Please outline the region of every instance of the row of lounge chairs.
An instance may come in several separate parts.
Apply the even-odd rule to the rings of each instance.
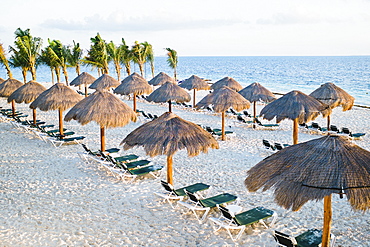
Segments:
[[[291,146],[288,144],[284,144],[277,142],[270,142],[269,140],[263,139],[262,142],[264,149],[266,149],[273,152],[279,151],[285,148],[286,147]]]
[[[237,241],[248,226],[252,225],[256,223],[260,223],[267,228],[275,223],[277,215],[274,211],[262,207],[258,207],[242,212],[243,208],[238,205],[240,200],[237,196],[227,193],[218,194],[210,197],[206,197],[203,195],[205,191],[209,191],[211,186],[203,183],[198,183],[177,189],[174,189],[172,185],[164,181],[161,181],[161,185],[165,188],[165,192],[155,192],[156,195],[160,197],[165,201],[169,202],[172,208],[176,208],[173,205],[173,200],[179,203],[175,206],[179,205],[183,206],[192,212],[200,223],[202,223],[213,208],[219,209],[220,213],[219,217],[209,217],[209,219],[215,232],[219,231],[221,229],[225,229],[233,241]],[[239,233],[234,237],[231,231],[236,229]],[[272,218],[269,222],[266,219]],[[237,204],[228,204],[233,202]]]
[[[158,116],[154,114],[148,113],[144,112],[146,111],[140,110],[137,109],[136,111],[141,114],[141,115],[147,119],[152,120],[156,119],[157,117],[158,119]]]
[[[199,124],[200,128],[201,127],[208,132],[215,136],[219,136],[218,137],[222,135],[222,130],[217,128],[213,128],[209,126],[204,126]],[[232,131],[225,131],[225,135],[232,135],[235,133]]]
[[[353,139],[359,139],[366,135],[366,133],[353,133],[346,127],[342,127],[341,131],[336,125],[330,125],[330,130],[329,130],[325,127],[321,127],[318,123],[314,122],[313,122],[309,125],[308,125],[304,123],[299,125],[302,130],[307,131],[311,133],[322,134],[333,134],[344,135],[349,137]]]
[[[160,165],[152,165],[150,160],[140,159],[138,155],[132,154],[121,156],[117,156],[119,149],[116,148],[108,149],[104,152],[100,151],[91,151],[85,144],[81,144],[85,152],[80,153],[81,158],[88,163],[96,162],[99,164],[111,174],[125,182],[130,183],[134,181],[138,177],[142,177],[146,175],[150,175],[155,178],[159,178],[161,170],[164,168]]]

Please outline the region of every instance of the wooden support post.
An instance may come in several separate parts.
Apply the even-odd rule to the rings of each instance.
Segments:
[[[36,117],[37,119],[36,114],[36,109],[33,109],[33,124],[36,125],[36,119],[37,121]]]
[[[297,118],[293,120],[293,145],[298,144],[298,118]]]
[[[169,107],[169,112],[173,112],[172,111],[171,105],[172,107],[171,101],[168,101]]]
[[[253,128],[256,128],[256,101],[254,101],[253,104]]]
[[[136,95],[134,92],[133,97],[133,110],[136,114]]]
[[[194,87],[193,92],[193,108],[195,108],[196,102],[195,104],[196,100],[196,90]]]
[[[61,136],[65,135],[64,134],[63,125],[63,112],[61,108],[59,108],[59,131]]]
[[[331,193],[329,196],[325,196],[324,199],[324,223],[323,228],[322,243],[322,247],[329,247],[330,245],[330,234],[331,230],[332,214],[332,209],[331,202],[332,198]]]
[[[104,126],[102,126],[100,127],[101,141],[101,151],[104,152],[105,150],[105,130]]]
[[[221,140],[224,141],[225,141],[226,137],[225,139],[225,111],[223,111],[222,114],[222,135]]]
[[[173,157],[172,155],[168,155],[167,158],[167,182],[172,185],[174,185],[173,182]]]
[[[328,115],[327,118],[327,130],[330,131],[331,130],[330,127],[330,115]]]

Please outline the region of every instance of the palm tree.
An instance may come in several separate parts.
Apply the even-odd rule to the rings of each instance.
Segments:
[[[152,77],[154,77],[154,54],[153,50],[152,45],[145,41],[145,42],[141,44],[143,44],[145,48],[146,58],[149,63],[150,63],[151,69]]]
[[[10,50],[15,54],[17,60],[15,64],[18,65],[27,66],[29,71],[31,72],[32,78],[34,80],[36,80],[36,65],[39,54],[40,55],[42,43],[42,39],[39,37],[32,37],[30,33],[30,29],[23,30],[19,28],[15,31],[16,39],[14,43],[15,46],[13,47],[10,46]],[[23,66],[22,69],[23,72]]]
[[[60,40],[52,40],[48,39],[49,46],[48,47],[48,52],[51,57],[53,61],[53,65],[56,73],[58,82],[60,82],[60,69],[62,69],[65,79],[66,84],[68,87],[68,81],[67,62],[67,58],[69,55],[69,50],[67,46],[63,46]]]
[[[69,65],[73,67],[75,67],[77,75],[80,75],[80,69],[81,59],[83,54],[83,50],[81,48],[79,43],[76,43],[73,39],[73,47],[70,48],[72,49],[68,49],[68,55],[67,60]]]
[[[116,72],[117,76],[117,80],[120,81],[121,71],[122,67],[121,69],[120,61],[122,60],[123,53],[122,46],[115,46],[112,40],[111,42],[106,45],[107,51],[107,52],[109,55],[109,59],[111,62],[112,60],[115,67]]]
[[[132,47],[133,57],[133,61],[138,64],[141,75],[142,76],[144,77],[144,69],[143,67],[146,61],[147,57],[147,53],[146,53],[148,50],[143,43],[138,43],[138,41],[135,41],[135,45]]]
[[[125,41],[123,37],[122,39],[122,43],[120,46],[122,51],[121,64],[123,64],[125,67],[127,75],[131,75],[131,61],[133,61],[133,53],[129,48],[129,46],[127,46]]]
[[[42,54],[40,58],[41,62],[42,63],[50,67],[50,68],[52,75],[52,81],[54,84],[54,77],[53,72],[55,72],[57,79],[58,84],[60,81],[60,76],[61,64],[60,59],[57,53],[58,48],[58,44],[56,42],[48,40],[49,44],[42,52]]]
[[[102,39],[99,33],[98,32],[96,37],[90,39],[92,43],[89,52],[88,50],[88,54],[83,60],[83,62],[88,65],[90,65],[94,67],[97,67],[99,72],[101,71],[104,74],[109,74],[109,66],[108,68],[109,57],[105,40]]]
[[[164,48],[168,51],[167,54],[168,58],[167,59],[168,64],[173,70],[174,68],[174,76],[175,82],[177,79],[177,73],[176,68],[177,70],[178,59],[177,52],[174,50],[170,48]]]
[[[13,53],[10,58],[9,62],[11,66],[16,68],[19,67],[21,68],[22,72],[23,80],[25,84],[27,81],[27,73],[29,69],[29,67],[27,61],[24,59],[23,58],[19,51],[15,50],[14,49]]]
[[[13,78],[9,64],[9,63],[6,57],[6,53],[3,47],[3,45],[4,44],[0,43],[0,63],[3,64],[7,72],[7,74],[9,78]]]

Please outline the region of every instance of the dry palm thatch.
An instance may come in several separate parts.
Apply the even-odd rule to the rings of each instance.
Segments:
[[[8,102],[10,102],[13,100],[17,103],[26,103],[26,104],[30,103],[36,99],[40,94],[46,90],[46,88],[42,85],[35,81],[32,80],[20,87],[11,94],[8,98]],[[36,123],[36,109],[33,109],[33,121],[35,125]]]
[[[183,89],[177,85],[173,83],[169,82],[167,82],[152,92],[147,98],[148,101],[153,102],[159,103],[164,102],[168,102],[169,104],[169,112],[171,112],[171,101],[174,101],[178,103],[189,102],[191,99],[190,95]]]
[[[328,136],[323,137],[299,144],[288,147],[266,158],[253,167],[247,172],[248,176],[245,180],[245,185],[249,191],[256,191],[261,188],[265,191],[271,188],[274,190],[275,200],[279,205],[287,209],[298,210],[309,200],[319,200],[324,199],[324,226],[323,243],[328,241],[330,235],[331,209],[331,193],[337,193],[341,196],[345,194],[353,209],[358,210],[366,210],[370,208],[370,152],[356,145],[343,136]]]
[[[121,143],[124,147],[125,150],[137,146],[142,146],[148,155],[152,156],[161,155],[167,155],[167,179],[169,183],[173,184],[172,167],[172,156],[179,150],[186,149],[189,156],[195,156],[202,152],[206,153],[209,148],[219,149],[219,145],[212,135],[194,123],[184,120],[172,113],[166,112],[158,118],[152,121],[146,123],[131,132]]]
[[[311,96],[318,100],[327,105],[332,109],[339,106],[342,106],[344,112],[345,111],[352,109],[354,102],[355,99],[345,91],[339,87],[332,83],[325,83],[311,93],[310,96]],[[328,115],[327,118],[327,127],[329,131],[330,129],[330,115]]]
[[[276,99],[272,92],[267,89],[260,84],[258,83],[253,83],[251,84],[240,91],[238,93],[248,100],[253,103],[253,121],[255,121],[256,117],[256,102],[260,101],[265,102],[271,102]],[[255,125],[252,126],[255,128]]]
[[[195,75],[192,75],[191,77],[183,81],[179,86],[188,90],[193,90],[193,107],[195,107],[196,91],[197,90],[209,90],[210,88],[209,84],[206,81]]]
[[[236,91],[240,91],[242,88],[242,86],[234,79],[230,77],[225,77],[223,78],[211,85],[211,89],[215,90],[216,89],[221,88],[223,86],[227,86],[232,89]]]
[[[8,97],[17,89],[23,85],[25,84],[13,78],[9,78],[2,83],[0,85],[0,97]],[[13,99],[11,102],[13,117],[15,114],[15,102]]]
[[[0,84],[4,82],[5,80],[2,78],[0,78]]]
[[[248,109],[250,106],[250,102],[238,93],[226,86],[217,89],[203,98],[196,106],[198,108],[206,107],[213,104],[214,112],[222,112],[222,135],[221,140],[225,140],[225,111],[232,107],[234,109],[237,111],[240,111],[244,109]]]
[[[125,95],[133,94],[133,109],[135,113],[136,111],[136,95],[149,94],[153,91],[153,89],[151,85],[149,85],[147,81],[141,76],[138,73],[134,72],[134,73],[124,79],[120,85],[114,90],[114,93]]]
[[[112,94],[106,91],[97,90],[92,94],[88,97],[82,100],[78,103],[67,113],[65,117],[65,121],[76,120],[82,125],[84,125],[92,121],[93,121],[100,125],[101,133],[101,150],[105,152],[105,128],[112,128],[125,126],[127,124],[131,121],[136,121],[136,115],[134,111],[122,101]]]
[[[73,86],[78,86],[85,85],[85,96],[86,98],[88,94],[87,91],[87,85],[92,84],[95,80],[96,82],[96,78],[86,72],[83,72],[74,79],[73,78],[72,82],[69,84]]]
[[[83,97],[78,94],[78,93],[67,86],[61,83],[56,83],[51,87],[43,92],[31,103],[30,108],[34,109],[38,108],[43,111],[55,110],[59,110],[59,130],[61,135],[63,135],[63,113],[66,109],[70,108],[80,101]]]
[[[303,93],[299,91],[291,91],[280,98],[274,101],[267,105],[261,110],[260,114],[264,119],[272,120],[275,116],[278,123],[285,119],[289,119],[293,120],[293,144],[298,144],[298,123],[305,123],[313,120],[321,114],[325,117],[329,114],[330,110],[327,106],[322,103],[314,98]]]
[[[120,82],[107,74],[104,74],[101,76],[92,83],[89,87],[90,89],[103,90],[107,89],[108,91],[110,88],[114,88],[120,85]]]
[[[161,72],[154,77],[148,82],[151,85],[156,86],[161,85],[169,81],[170,82],[175,83],[175,80],[171,77],[165,73],[163,72]]]

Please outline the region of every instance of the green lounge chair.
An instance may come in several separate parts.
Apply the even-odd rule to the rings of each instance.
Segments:
[[[322,241],[322,231],[320,230],[314,229],[310,229],[296,237],[290,236],[281,232],[277,231],[273,231],[273,236],[278,245],[278,246],[285,247],[296,247],[294,246],[303,247],[319,247]],[[334,247],[335,241],[335,235],[331,234],[331,238],[330,245],[332,247]]]
[[[230,210],[225,207],[218,205],[222,215],[218,218],[208,218],[214,224],[212,225],[216,232],[222,228],[226,229],[229,235],[233,241],[237,241],[241,236],[247,226],[257,223],[261,223],[264,227],[268,228],[266,220],[272,217],[272,219],[269,224],[271,226],[276,222],[277,215],[274,211],[267,209],[263,207],[257,207],[247,211],[234,215]],[[234,239],[233,235],[231,233],[231,230],[239,230],[239,231]]]
[[[111,169],[112,172],[117,175],[123,180],[125,180],[129,179],[128,182],[129,183],[133,182],[138,176],[143,176],[148,174],[152,176],[157,179],[157,177],[158,179],[160,174],[156,175],[156,173],[161,171],[164,167],[160,165],[152,165],[139,168],[135,169],[128,169],[125,164],[125,163],[120,164],[122,165],[123,169],[119,169],[115,168],[116,169]]]

